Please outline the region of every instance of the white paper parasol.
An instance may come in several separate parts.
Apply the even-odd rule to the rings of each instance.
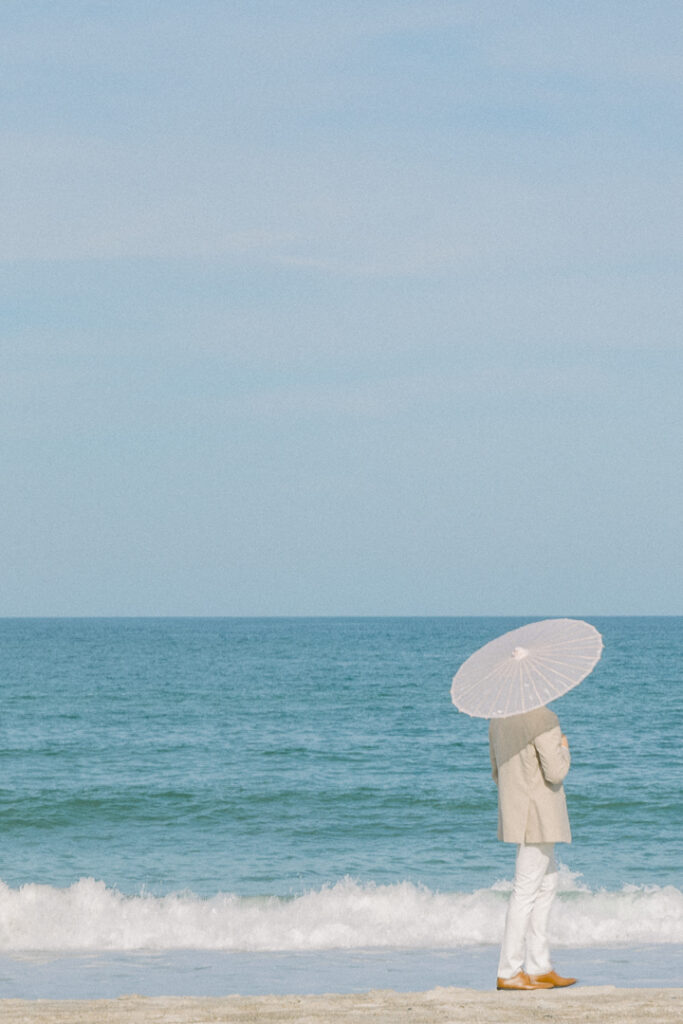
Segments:
[[[580,683],[591,671],[601,656],[603,645],[600,633],[590,623],[574,619],[548,619],[523,626],[499,637],[478,650],[463,663],[453,679],[451,694],[453,702],[459,710],[471,716],[489,718],[504,718],[540,707],[561,696]]]

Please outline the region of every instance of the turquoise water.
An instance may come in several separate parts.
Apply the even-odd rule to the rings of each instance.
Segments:
[[[318,950],[339,948],[461,946],[497,942],[515,850],[496,841],[496,793],[489,770],[486,722],[460,715],[450,703],[449,682],[458,665],[478,646],[529,619],[162,619],[0,620],[0,664],[2,695],[0,898],[0,950],[110,949]],[[566,786],[574,843],[559,848],[563,880],[555,926],[555,944],[683,943],[681,752],[683,717],[683,620],[679,618],[593,618],[605,641],[604,656],[590,677],[554,705],[571,743],[573,762]]]

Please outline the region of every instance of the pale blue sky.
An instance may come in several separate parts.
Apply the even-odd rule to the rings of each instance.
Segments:
[[[2,169],[0,255],[2,330],[0,405],[4,490],[0,511],[1,615],[680,614],[683,537],[681,206],[682,6],[677,2],[228,2],[21,2],[5,0],[0,8]]]

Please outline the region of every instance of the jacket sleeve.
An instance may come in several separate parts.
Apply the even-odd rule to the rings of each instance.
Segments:
[[[570,757],[569,750],[561,744],[561,730],[558,726],[535,737],[533,742],[538,755],[543,775],[548,784],[558,784],[562,782],[568,773],[570,765]]]

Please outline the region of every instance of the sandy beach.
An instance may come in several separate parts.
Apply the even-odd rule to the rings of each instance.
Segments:
[[[679,1024],[683,1019],[683,989],[619,989],[612,986],[590,987],[531,993],[480,992],[461,988],[436,988],[426,992],[400,993],[388,990],[349,995],[280,996],[205,998],[148,998],[132,995],[112,1000],[1,1000],[0,1007],[3,1024],[120,1024],[205,1024],[221,1022],[248,1024],[259,1022],[355,1024],[370,1021],[380,1024],[460,1024],[519,1024],[554,1021],[570,1024],[625,1024],[648,1021],[658,1024]]]

